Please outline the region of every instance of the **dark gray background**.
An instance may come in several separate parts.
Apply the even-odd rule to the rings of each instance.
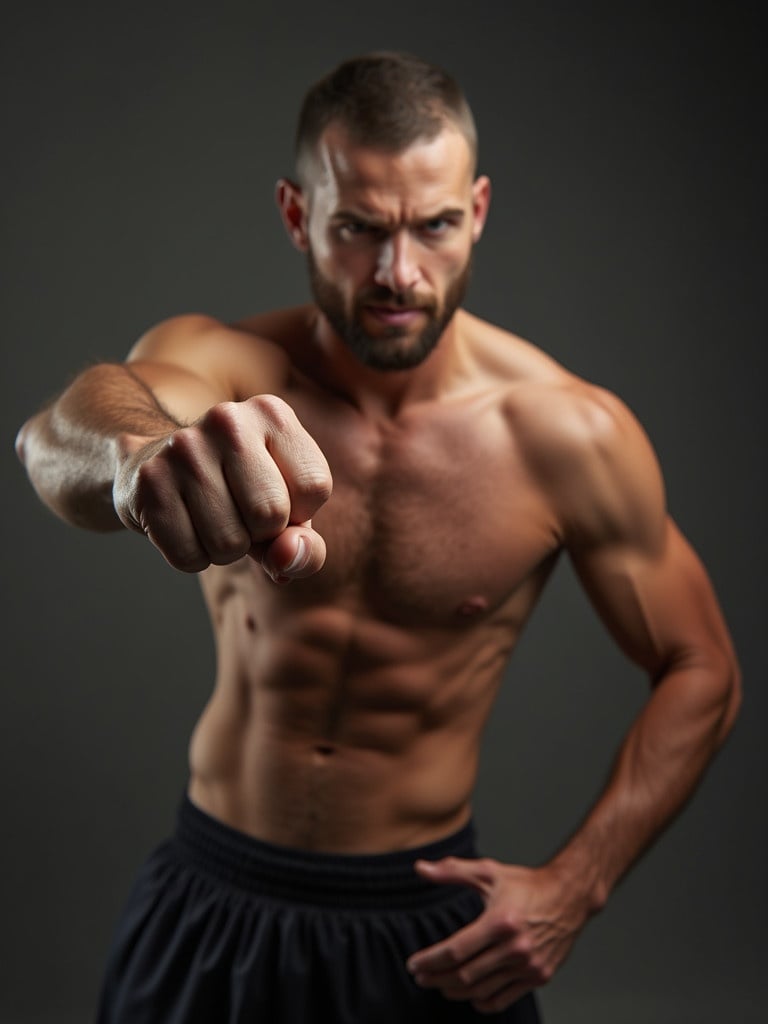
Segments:
[[[732,628],[745,673],[746,699],[739,725],[691,805],[588,928],[569,961],[541,997],[550,1024],[763,1021],[766,1005],[765,521],[766,233],[765,38],[758,21],[759,3],[438,3],[186,3],[18,5],[4,16],[2,445],[5,615],[0,762],[3,816],[0,1020],[5,1024],[72,1024],[88,1020],[111,927],[138,863],[168,829],[186,777],[186,740],[209,692],[214,657],[195,579],[174,573],[135,535],[96,536],[61,525],[37,500],[12,455],[12,440],[20,422],[90,360],[121,359],[140,332],[162,317],[194,309],[229,318],[306,299],[303,263],[284,237],[270,197],[278,174],[289,172],[294,115],[306,86],[340,59],[371,48],[405,48],[443,63],[459,77],[475,109],[481,136],[481,167],[495,182],[494,200],[468,307],[529,338],[577,372],[620,393],[643,421],[665,466],[672,512],[706,561]],[[573,828],[602,781],[619,737],[645,696],[645,679],[622,661],[563,566],[516,653],[488,735],[476,807],[484,852],[513,862],[544,859]]]

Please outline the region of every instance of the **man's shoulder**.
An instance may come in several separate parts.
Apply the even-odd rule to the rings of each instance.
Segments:
[[[542,454],[573,456],[607,450],[621,442],[623,436],[641,429],[639,424],[625,403],[614,392],[564,371],[558,378],[517,380],[505,390],[504,409],[517,434]]]
[[[521,459],[558,506],[569,513],[591,512],[598,505],[604,506],[623,494],[636,501],[638,488],[658,494],[661,482],[656,458],[645,430],[627,404],[615,393],[570,371],[526,339],[475,318],[467,318],[466,327],[473,332],[473,350],[479,363],[494,379],[501,396],[501,408]]]
[[[235,396],[277,389],[287,376],[290,366],[289,341],[305,331],[309,316],[307,308],[300,307],[270,312],[236,320],[225,320],[206,313],[190,312],[172,316],[157,322],[139,338],[128,356],[128,361],[161,362],[180,366],[207,378],[225,378]]]
[[[521,414],[530,400],[534,410],[544,398],[567,404],[589,394],[590,384],[565,368],[551,355],[533,342],[511,331],[486,321],[462,309],[460,330],[467,343],[477,377],[486,379],[505,393],[512,409],[519,404]]]
[[[467,337],[478,377],[485,376],[500,390],[505,410],[519,428],[528,428],[544,441],[590,439],[608,426],[612,415],[620,414],[621,404],[615,395],[579,376],[531,341],[508,330],[462,311],[462,333]]]
[[[214,341],[237,345],[252,344],[258,347],[267,346],[282,347],[286,338],[309,329],[310,307],[292,307],[258,314],[237,319],[225,319],[203,312],[186,312],[167,317],[155,323],[140,337],[134,348],[142,350],[169,347],[203,344]]]
[[[604,539],[649,531],[656,536],[664,506],[664,487],[658,460],[644,428],[623,400],[611,391],[570,374],[559,381],[535,381],[513,385],[505,394],[504,411],[521,457],[550,500],[560,522],[566,543],[580,542],[585,536]]]
[[[270,343],[284,350],[288,350],[293,343],[303,341],[312,331],[317,315],[316,307],[312,305],[293,306],[264,311],[231,321],[227,325],[230,329]]]

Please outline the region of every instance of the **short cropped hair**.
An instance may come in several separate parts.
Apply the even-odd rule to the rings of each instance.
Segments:
[[[319,139],[329,124],[339,122],[356,144],[398,153],[420,139],[431,140],[450,122],[466,137],[475,163],[477,158],[477,132],[472,112],[462,90],[453,77],[440,67],[407,53],[382,51],[346,60],[313,85],[306,94],[300,111],[296,136],[296,167],[300,182],[307,182]]]

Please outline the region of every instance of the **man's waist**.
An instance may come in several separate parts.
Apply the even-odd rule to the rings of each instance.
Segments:
[[[431,842],[378,853],[333,853],[297,848],[255,838],[215,818],[185,796],[179,809],[176,830],[173,841],[178,856],[221,881],[262,896],[327,905],[377,909],[396,906],[403,907],[436,902],[449,896],[444,887],[434,887],[416,875],[413,865],[417,859],[436,860],[447,856],[470,857],[477,856],[475,830],[471,821],[449,834]]]

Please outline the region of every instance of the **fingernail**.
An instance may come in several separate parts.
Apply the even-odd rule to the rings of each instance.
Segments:
[[[301,571],[307,564],[309,560],[310,554],[309,544],[304,536],[300,535],[298,538],[296,554],[290,564],[283,569],[281,575],[289,575],[294,572]]]

